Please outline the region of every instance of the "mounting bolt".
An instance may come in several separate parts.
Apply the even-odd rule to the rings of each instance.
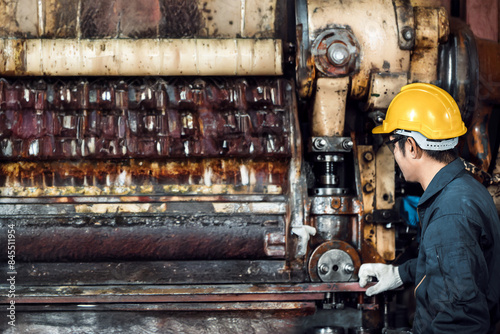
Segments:
[[[313,144],[315,148],[319,150],[323,150],[327,145],[327,141],[323,138],[316,138]]]
[[[407,41],[411,41],[413,38],[414,32],[413,34],[413,29],[410,27],[404,27],[402,31],[402,35],[405,40]]]
[[[355,269],[353,265],[351,264],[346,264],[344,267],[344,271],[348,274],[349,274],[353,273]]]
[[[327,274],[329,271],[329,269],[327,265],[326,264],[322,264],[319,268],[320,273],[323,274]]]
[[[372,183],[366,183],[363,187],[363,191],[366,193],[372,193],[374,190],[374,185],[373,187]]]
[[[353,145],[354,145],[352,140],[348,139],[349,140],[346,140],[342,142],[342,146],[345,150],[349,150],[352,149]]]
[[[342,203],[341,202],[340,198],[336,197],[333,197],[331,203],[331,207],[336,210],[340,208]]]
[[[350,53],[346,45],[342,43],[338,42],[333,42],[328,48],[328,58],[331,63],[336,66],[343,66],[349,61],[350,57]]]
[[[368,151],[363,154],[363,157],[365,161],[370,162],[372,161],[374,157],[372,152]]]

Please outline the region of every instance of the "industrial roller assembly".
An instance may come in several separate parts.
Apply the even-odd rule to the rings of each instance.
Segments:
[[[0,251],[0,286],[10,287],[4,276],[15,276],[15,298],[0,292],[2,309],[15,301],[17,327],[31,333],[120,332],[310,333],[406,333],[404,326],[391,323],[388,305],[393,295],[367,297],[358,283],[358,270],[363,262],[394,263],[417,232],[405,224],[399,208],[408,188],[397,172],[392,153],[370,130],[383,120],[387,106],[403,85],[414,82],[434,83],[449,91],[457,101],[467,125],[473,128],[461,144],[470,167],[485,184],[500,179],[491,174],[494,153],[499,144],[485,131],[499,94],[490,88],[487,98],[481,93],[498,75],[498,53],[484,51],[486,42],[475,37],[467,26],[455,19],[440,5],[427,1],[377,0],[368,2],[308,0],[108,1],[15,1],[0,4],[0,199],[0,248],[15,245],[15,258]],[[1,332],[16,333],[12,326],[0,324]],[[485,80],[479,78],[485,73],[493,73]]]

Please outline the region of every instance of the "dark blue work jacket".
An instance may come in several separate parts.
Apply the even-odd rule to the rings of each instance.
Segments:
[[[435,176],[419,201],[418,210],[421,226],[421,241],[418,258],[406,262],[398,268],[403,283],[415,283],[416,310],[413,328],[414,334],[427,333],[494,333],[494,328],[499,312],[500,286],[500,224],[498,214],[491,196],[482,184],[476,181],[465,169],[461,160],[457,159],[440,170]]]

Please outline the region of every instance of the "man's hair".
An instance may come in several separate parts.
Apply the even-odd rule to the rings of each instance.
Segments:
[[[458,150],[455,148],[443,151],[427,150],[422,149],[415,140],[416,145],[426,154],[431,158],[439,162],[448,164],[454,160],[458,157]],[[397,134],[392,134],[395,140],[398,139],[395,143],[395,147],[397,147],[401,152],[404,157],[405,153],[404,147],[406,140],[410,137],[406,136]]]

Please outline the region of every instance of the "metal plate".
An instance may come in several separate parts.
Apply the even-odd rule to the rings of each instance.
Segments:
[[[318,263],[318,274],[322,281],[327,282],[337,282],[348,281],[352,276],[354,269],[353,262],[350,256],[345,252],[341,250],[335,249],[336,250],[331,250],[322,255]]]
[[[312,282],[319,282],[323,281],[325,282],[357,280],[357,273],[361,264],[360,258],[355,248],[343,241],[334,240],[333,241],[329,241],[322,244],[315,249],[310,258],[308,266],[309,274]],[[329,270],[334,272],[339,271],[339,267],[344,272],[346,264],[350,264],[354,269],[347,279],[347,275],[334,275],[336,274],[329,275],[325,272],[321,275],[319,269],[324,264],[328,266]],[[340,252],[344,253],[352,262],[347,261],[347,258],[342,255],[339,255],[343,257],[337,257]],[[337,270],[332,270],[336,264],[337,266]]]

